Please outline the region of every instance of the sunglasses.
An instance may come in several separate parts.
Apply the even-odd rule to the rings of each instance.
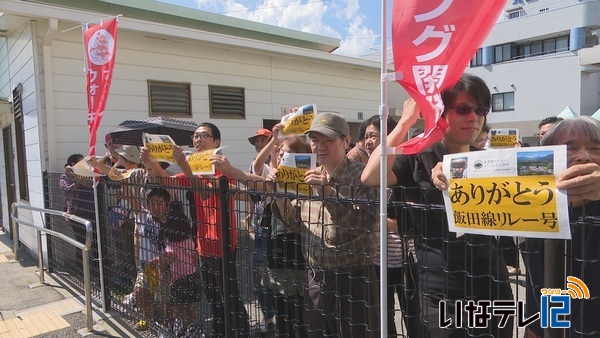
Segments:
[[[487,107],[478,106],[476,107],[472,107],[464,105],[459,105],[449,109],[454,109],[458,115],[463,115],[461,116],[467,115],[473,112],[478,116],[485,117],[489,112],[489,108]]]

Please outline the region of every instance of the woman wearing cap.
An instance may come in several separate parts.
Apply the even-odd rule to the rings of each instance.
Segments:
[[[452,324],[444,329],[439,326],[441,305],[446,312],[444,318],[455,318],[455,313],[461,310],[455,308],[455,301],[513,300],[506,266],[493,236],[473,235],[459,236],[449,232],[445,211],[428,208],[420,209],[415,208],[404,212],[404,224],[398,226],[411,227],[414,233],[419,273],[418,283],[421,293],[421,317],[427,337],[464,337],[468,335],[492,335],[496,337],[512,337],[513,317],[500,329],[498,322],[500,317],[492,316],[485,328],[468,328],[466,315],[460,325]],[[395,200],[416,203],[420,205],[443,204],[441,191],[433,190],[432,171],[443,159],[444,154],[476,150],[470,146],[480,133],[491,104],[491,95],[485,82],[476,76],[464,74],[453,87],[441,93],[445,109],[442,116],[448,124],[442,140],[415,155],[389,156],[387,172],[389,186],[408,188],[395,190]],[[395,147],[402,143],[410,127],[416,123],[419,113],[415,103],[405,104],[403,116],[393,132],[389,135],[387,146]],[[380,176],[380,147],[374,151],[361,177],[363,183],[378,187]]]

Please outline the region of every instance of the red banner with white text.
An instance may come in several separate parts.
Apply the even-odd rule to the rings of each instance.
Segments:
[[[114,18],[96,25],[88,26],[83,33],[86,63],[86,86],[88,106],[88,124],[90,136],[89,147],[89,155],[94,157],[97,133],[106,104],[112,79],[116,50],[116,38],[118,22],[118,18]]]
[[[392,38],[394,62],[397,80],[417,103],[424,121],[424,133],[398,146],[401,154],[415,154],[442,139],[447,123],[441,117],[444,110],[440,92],[454,86],[494,25],[506,1],[496,0],[482,0],[478,1],[466,0],[394,0],[392,20]]]

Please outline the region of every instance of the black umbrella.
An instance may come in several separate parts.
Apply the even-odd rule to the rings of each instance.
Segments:
[[[192,140],[193,135],[198,126],[195,122],[175,119],[160,116],[139,120],[127,120],[121,123],[113,130],[109,134],[113,144],[132,145],[143,146],[142,135],[144,133],[170,135],[177,145],[193,145]]]

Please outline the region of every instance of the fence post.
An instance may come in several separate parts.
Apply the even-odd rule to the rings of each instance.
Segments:
[[[219,179],[219,187],[218,192],[220,201],[221,235],[222,265],[223,276],[222,277],[223,287],[223,303],[225,316],[224,321],[226,332],[231,331],[234,323],[231,302],[231,287],[230,278],[231,274],[230,269],[231,265],[230,262],[231,256],[229,247],[230,243],[230,227],[232,226],[230,220],[230,200],[228,191],[229,179],[225,176],[221,176]],[[230,336],[229,334],[225,334],[226,338]]]
[[[565,269],[564,261],[565,257],[565,241],[563,240],[546,239],[544,242],[544,287],[560,288],[564,290],[565,286],[566,276],[564,275]],[[560,338],[565,337],[565,329],[544,329],[544,338]]]
[[[43,170],[43,180],[44,202],[44,209],[50,209],[50,198],[51,198],[49,182],[49,174],[47,170]],[[52,236],[46,236],[46,243],[48,262],[47,266],[48,270],[48,273],[53,273],[53,269],[52,265],[53,259],[52,240]],[[49,214],[44,214],[44,216],[46,227],[48,227],[52,230],[54,230],[52,224],[51,218]]]
[[[101,293],[103,307],[103,311],[106,312],[111,309],[110,284],[111,282],[109,276],[114,270],[114,266],[108,248],[108,236],[110,235],[107,229],[106,216],[104,212],[105,208],[105,200],[102,196],[106,196],[106,181],[103,179],[97,183],[95,198],[97,202],[97,214],[96,219],[100,221],[96,223],[96,230],[98,233],[98,258],[100,277],[102,279],[101,288],[102,288]]]

